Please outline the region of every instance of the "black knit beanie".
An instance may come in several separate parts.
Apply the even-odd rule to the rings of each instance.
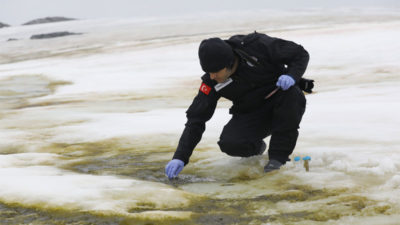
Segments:
[[[232,64],[234,60],[234,55],[233,50],[230,45],[226,43],[226,42],[219,38],[211,38],[203,40],[200,44],[198,55],[199,55],[200,63],[203,71],[208,72],[217,72],[222,69]]]

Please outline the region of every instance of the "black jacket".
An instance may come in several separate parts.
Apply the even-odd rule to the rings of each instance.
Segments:
[[[219,84],[215,81],[210,79],[210,75],[207,73],[202,76],[202,84],[198,93],[186,113],[188,119],[184,130],[173,158],[182,160],[186,165],[195,147],[201,139],[202,135],[205,130],[205,124],[212,116],[214,112],[219,98],[223,97],[232,101],[233,105],[230,110],[230,113],[245,113],[253,110],[259,107],[267,101],[263,98],[276,88],[276,83],[279,76],[283,74],[290,75],[298,83],[305,71],[309,60],[309,55],[303,47],[293,42],[268,36],[257,32],[247,35],[236,35],[225,41],[233,47],[234,51],[240,59],[236,72],[232,75],[226,84]],[[244,51],[247,55],[242,55]]]

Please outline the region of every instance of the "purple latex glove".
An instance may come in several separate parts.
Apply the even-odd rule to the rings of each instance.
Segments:
[[[285,91],[295,84],[295,80],[290,76],[288,75],[281,75],[278,80],[276,84],[276,86],[280,87],[281,88]]]
[[[181,172],[184,167],[184,162],[178,159],[173,159],[167,164],[165,168],[165,172],[169,179],[171,179],[177,177],[180,172]]]

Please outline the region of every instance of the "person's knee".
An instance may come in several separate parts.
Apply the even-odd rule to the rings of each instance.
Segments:
[[[240,151],[241,147],[238,144],[231,140],[227,140],[223,139],[225,140],[221,140],[218,142],[219,148],[220,146],[221,151],[231,156],[241,156],[238,154],[242,151]]]
[[[231,156],[246,157],[252,156],[257,154],[254,143],[244,141],[230,140],[222,139],[218,142],[219,148],[220,146],[221,151]]]

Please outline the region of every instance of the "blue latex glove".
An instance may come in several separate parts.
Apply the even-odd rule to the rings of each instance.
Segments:
[[[178,159],[173,159],[167,164],[165,168],[165,172],[169,179],[171,179],[177,176],[181,172],[184,167],[184,162]]]
[[[276,84],[278,87],[283,88],[281,89],[285,91],[295,84],[295,81],[291,76],[287,75],[281,75],[278,80]]]

